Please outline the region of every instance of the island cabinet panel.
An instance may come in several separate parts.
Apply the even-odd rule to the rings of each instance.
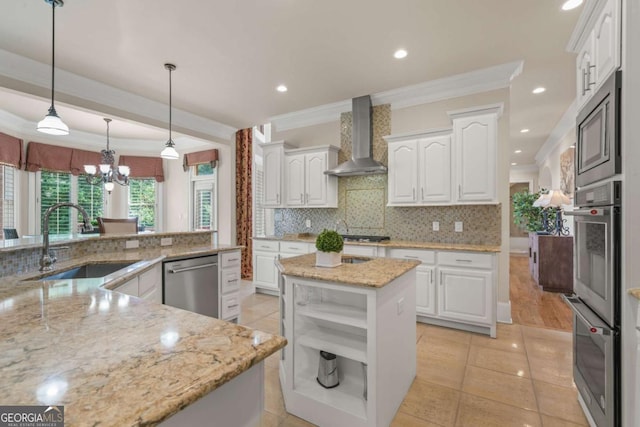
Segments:
[[[146,300],[156,302],[160,304],[162,303],[162,275],[161,264],[158,264],[114,289],[115,291],[129,295],[142,298]]]
[[[281,329],[290,344],[284,350],[280,364],[280,377],[287,411],[317,425],[342,427],[389,426],[415,376],[415,270],[411,270],[382,288],[332,283],[284,275],[282,279],[281,306]],[[325,388],[316,380],[321,359],[320,350],[336,355],[339,384],[333,388]]]

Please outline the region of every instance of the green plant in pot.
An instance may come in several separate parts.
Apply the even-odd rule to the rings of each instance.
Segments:
[[[544,190],[533,193],[526,191],[514,193],[512,197],[512,201],[514,210],[514,223],[526,231],[531,232],[548,233],[548,224],[553,224],[555,220],[555,210],[545,210],[539,207],[534,206],[534,202],[545,192]],[[547,217],[547,221],[545,225],[545,213]]]
[[[338,231],[324,229],[317,237],[315,245],[317,250],[316,255],[316,266],[321,267],[335,267],[341,264],[341,254],[343,249],[344,243],[342,236],[336,232]]]

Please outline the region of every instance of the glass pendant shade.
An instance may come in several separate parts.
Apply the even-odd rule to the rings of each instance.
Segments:
[[[114,183],[112,182],[106,182],[104,185],[105,190],[110,193],[111,193],[114,188]]]
[[[173,145],[168,142],[166,145],[166,147],[162,150],[161,155],[162,158],[172,160],[180,158],[178,153],[173,146]]]
[[[118,169],[119,173],[125,176],[128,176],[130,172],[130,170],[129,166],[121,165],[117,167],[119,168]]]
[[[42,120],[38,123],[37,127],[37,131],[48,134],[53,135],[69,135],[69,129],[67,125],[62,121],[55,111],[50,109],[48,115]]]
[[[96,173],[97,169],[95,165],[84,165],[84,170],[86,174],[93,175]]]

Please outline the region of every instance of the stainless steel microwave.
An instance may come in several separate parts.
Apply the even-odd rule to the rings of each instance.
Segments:
[[[577,187],[588,185],[621,173],[620,129],[621,81],[621,71],[616,71],[606,80],[578,114],[577,121],[577,136],[575,156],[575,183]]]

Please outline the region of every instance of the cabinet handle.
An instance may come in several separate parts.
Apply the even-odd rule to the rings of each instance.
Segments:
[[[298,248],[294,247],[288,247],[288,249],[293,250],[298,250]]]
[[[529,256],[531,259],[532,255],[532,249],[533,248],[529,247]]]
[[[234,279],[230,280],[227,280],[228,283],[234,283],[238,281],[238,279]]]
[[[239,304],[234,304],[232,305],[228,305],[227,308],[229,309],[234,308],[239,306]]]
[[[276,198],[277,204],[280,204],[280,195],[278,194],[276,194]]]
[[[424,189],[425,188],[421,187],[421,197],[423,201],[424,199]]]
[[[537,263],[537,254],[535,251],[533,254],[533,260],[534,264]]]
[[[442,271],[440,271],[440,280],[439,284],[442,286],[443,284]]]
[[[466,259],[456,259],[456,262],[472,262],[472,260]]]
[[[430,284],[433,284],[433,270],[434,269],[430,270]]]
[[[420,259],[416,256],[405,255],[404,257],[406,258],[413,259]]]
[[[596,84],[595,79],[592,83],[591,78],[591,73],[592,69],[595,70],[596,66],[591,64],[590,62],[587,62],[587,71],[588,69],[587,76],[587,90],[590,90],[590,87]]]
[[[300,203],[303,204],[304,204],[303,194],[301,192],[300,194]]]
[[[461,186],[459,183],[458,188],[458,198],[461,199]]]
[[[416,190],[414,187],[412,191],[413,196],[413,200],[417,199],[416,198]]]
[[[306,204],[310,203],[309,202],[309,195],[310,194],[306,193]]]
[[[259,247],[266,249],[270,249],[270,246],[262,245]]]
[[[228,262],[234,262],[240,260],[237,258],[232,258],[228,259]]]
[[[582,72],[582,95],[584,96],[587,90],[586,85],[587,69],[583,69]]]

